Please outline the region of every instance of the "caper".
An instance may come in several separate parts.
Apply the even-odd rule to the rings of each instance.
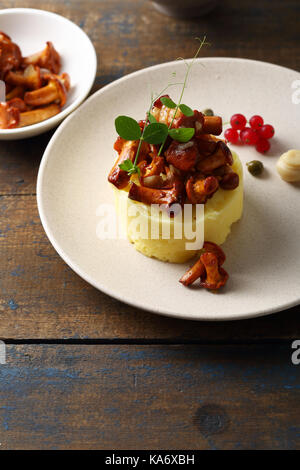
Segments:
[[[262,162],[257,160],[254,160],[246,163],[248,170],[253,176],[257,176],[261,174],[264,168],[264,166]]]
[[[208,109],[203,110],[202,113],[206,116],[214,116],[214,114],[213,110],[208,108]]]

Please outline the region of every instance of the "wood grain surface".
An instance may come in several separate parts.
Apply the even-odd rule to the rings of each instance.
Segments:
[[[36,205],[36,179],[40,160],[53,132],[24,141],[0,142],[0,338],[6,342],[6,364],[0,364],[0,449],[294,449],[300,447],[299,368],[291,363],[291,341],[300,338],[299,307],[267,317],[234,322],[191,322],[156,316],[128,306],[101,293],[82,280],[62,261],[48,241],[40,222]],[[299,0],[224,1],[208,16],[192,20],[177,20],[161,15],[145,0],[45,0],[15,1],[0,0],[0,8],[25,7],[46,9],[66,16],[85,30],[95,45],[98,57],[98,70],[93,92],[114,80],[138,69],[177,58],[194,56],[195,38],[206,34],[211,46],[203,51],[203,56],[242,57],[266,61],[300,70]]]
[[[217,349],[213,346],[143,346],[111,345],[75,346],[67,345],[19,346],[8,347],[8,365],[0,367],[0,440],[2,449],[142,449],[295,449],[299,444],[299,375],[296,367],[291,364],[289,346],[222,346]]]

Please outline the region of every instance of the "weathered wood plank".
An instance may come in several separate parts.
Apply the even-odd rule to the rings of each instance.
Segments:
[[[75,274],[60,258],[50,244],[40,223],[34,196],[11,197],[11,196],[0,197],[0,338],[31,339],[40,338],[59,339],[66,338],[71,339],[88,338],[111,339],[135,339],[175,341],[196,340],[204,342],[218,341],[269,340],[300,338],[299,308],[284,313],[249,321],[212,324],[206,323],[189,322],[155,316],[138,310],[112,299],[93,288]]]
[[[194,38],[206,34],[212,46],[202,49],[202,56],[222,56],[243,57],[273,62],[299,70],[300,66],[300,47],[298,35],[298,23],[300,5],[297,0],[273,1],[264,0],[254,5],[251,0],[240,2],[230,0],[206,17],[189,21],[170,18],[160,14],[153,9],[149,1],[141,0],[121,0],[99,1],[94,0],[65,2],[58,1],[15,0],[12,6],[40,8],[59,13],[73,20],[87,32],[95,45],[99,60],[97,76],[93,91],[126,74],[147,66],[175,59],[180,56],[189,57],[194,55],[196,43]],[[35,192],[36,176],[40,158],[51,134],[47,134],[30,140],[12,143],[0,142],[0,194],[26,194]],[[0,0],[0,8],[11,8],[12,2],[8,0]]]
[[[7,347],[7,365],[0,365],[0,440],[2,449],[231,449],[299,449],[299,367],[291,365],[289,346],[200,347],[196,346],[58,346],[18,346]]]

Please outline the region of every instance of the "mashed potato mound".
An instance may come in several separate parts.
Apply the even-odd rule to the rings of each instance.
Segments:
[[[175,218],[170,220],[169,216],[166,214],[151,215],[149,206],[132,200],[128,198],[128,187],[123,190],[119,190],[113,186],[115,193],[116,209],[122,224],[126,229],[127,237],[137,250],[147,256],[174,263],[183,263],[195,256],[198,250],[187,250],[185,245],[191,241],[184,237],[180,239],[176,239],[173,234]],[[204,207],[204,240],[213,242],[219,245],[224,243],[231,229],[231,224],[241,218],[243,209],[243,172],[241,163],[236,153],[232,152],[234,161],[232,168],[239,176],[240,180],[239,185],[235,190],[224,190],[219,188],[212,198],[208,200]],[[136,216],[127,215],[138,206],[139,215],[145,224],[150,227],[150,222],[155,218],[159,228],[159,239],[146,238],[138,229],[136,224],[132,223]],[[162,238],[163,228],[166,223],[171,224],[171,239],[166,239]],[[203,223],[201,220],[196,223]]]

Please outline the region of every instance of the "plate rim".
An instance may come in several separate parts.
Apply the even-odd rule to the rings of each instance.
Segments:
[[[47,220],[46,214],[44,210],[42,196],[42,189],[43,179],[47,165],[48,157],[57,138],[64,132],[64,128],[69,125],[69,123],[83,107],[87,107],[96,98],[110,89],[118,85],[119,82],[130,79],[147,71],[151,72],[157,68],[166,67],[172,64],[178,64],[177,60],[162,63],[140,69],[117,79],[98,90],[92,95],[61,123],[51,138],[43,154],[38,171],[36,190],[37,206],[42,225],[47,236],[50,242],[59,255],[68,266],[80,277],[98,290],[113,298],[130,306],[152,313],[168,317],[185,320],[215,322],[228,321],[243,320],[265,316],[289,309],[300,304],[300,299],[284,303],[277,307],[262,309],[248,312],[245,314],[235,314],[231,316],[223,317],[219,314],[213,317],[207,318],[201,315],[196,317],[179,313],[171,312],[167,310],[156,308],[150,308],[137,301],[133,301],[124,298],[116,292],[99,283],[95,282],[91,276],[78,266],[60,246],[52,232]],[[272,68],[279,69],[300,74],[300,72],[293,69],[272,63],[244,58],[224,57],[204,57],[202,58],[197,58],[195,62],[215,61],[226,62],[230,61],[255,63]],[[186,59],[187,63],[195,59]]]

